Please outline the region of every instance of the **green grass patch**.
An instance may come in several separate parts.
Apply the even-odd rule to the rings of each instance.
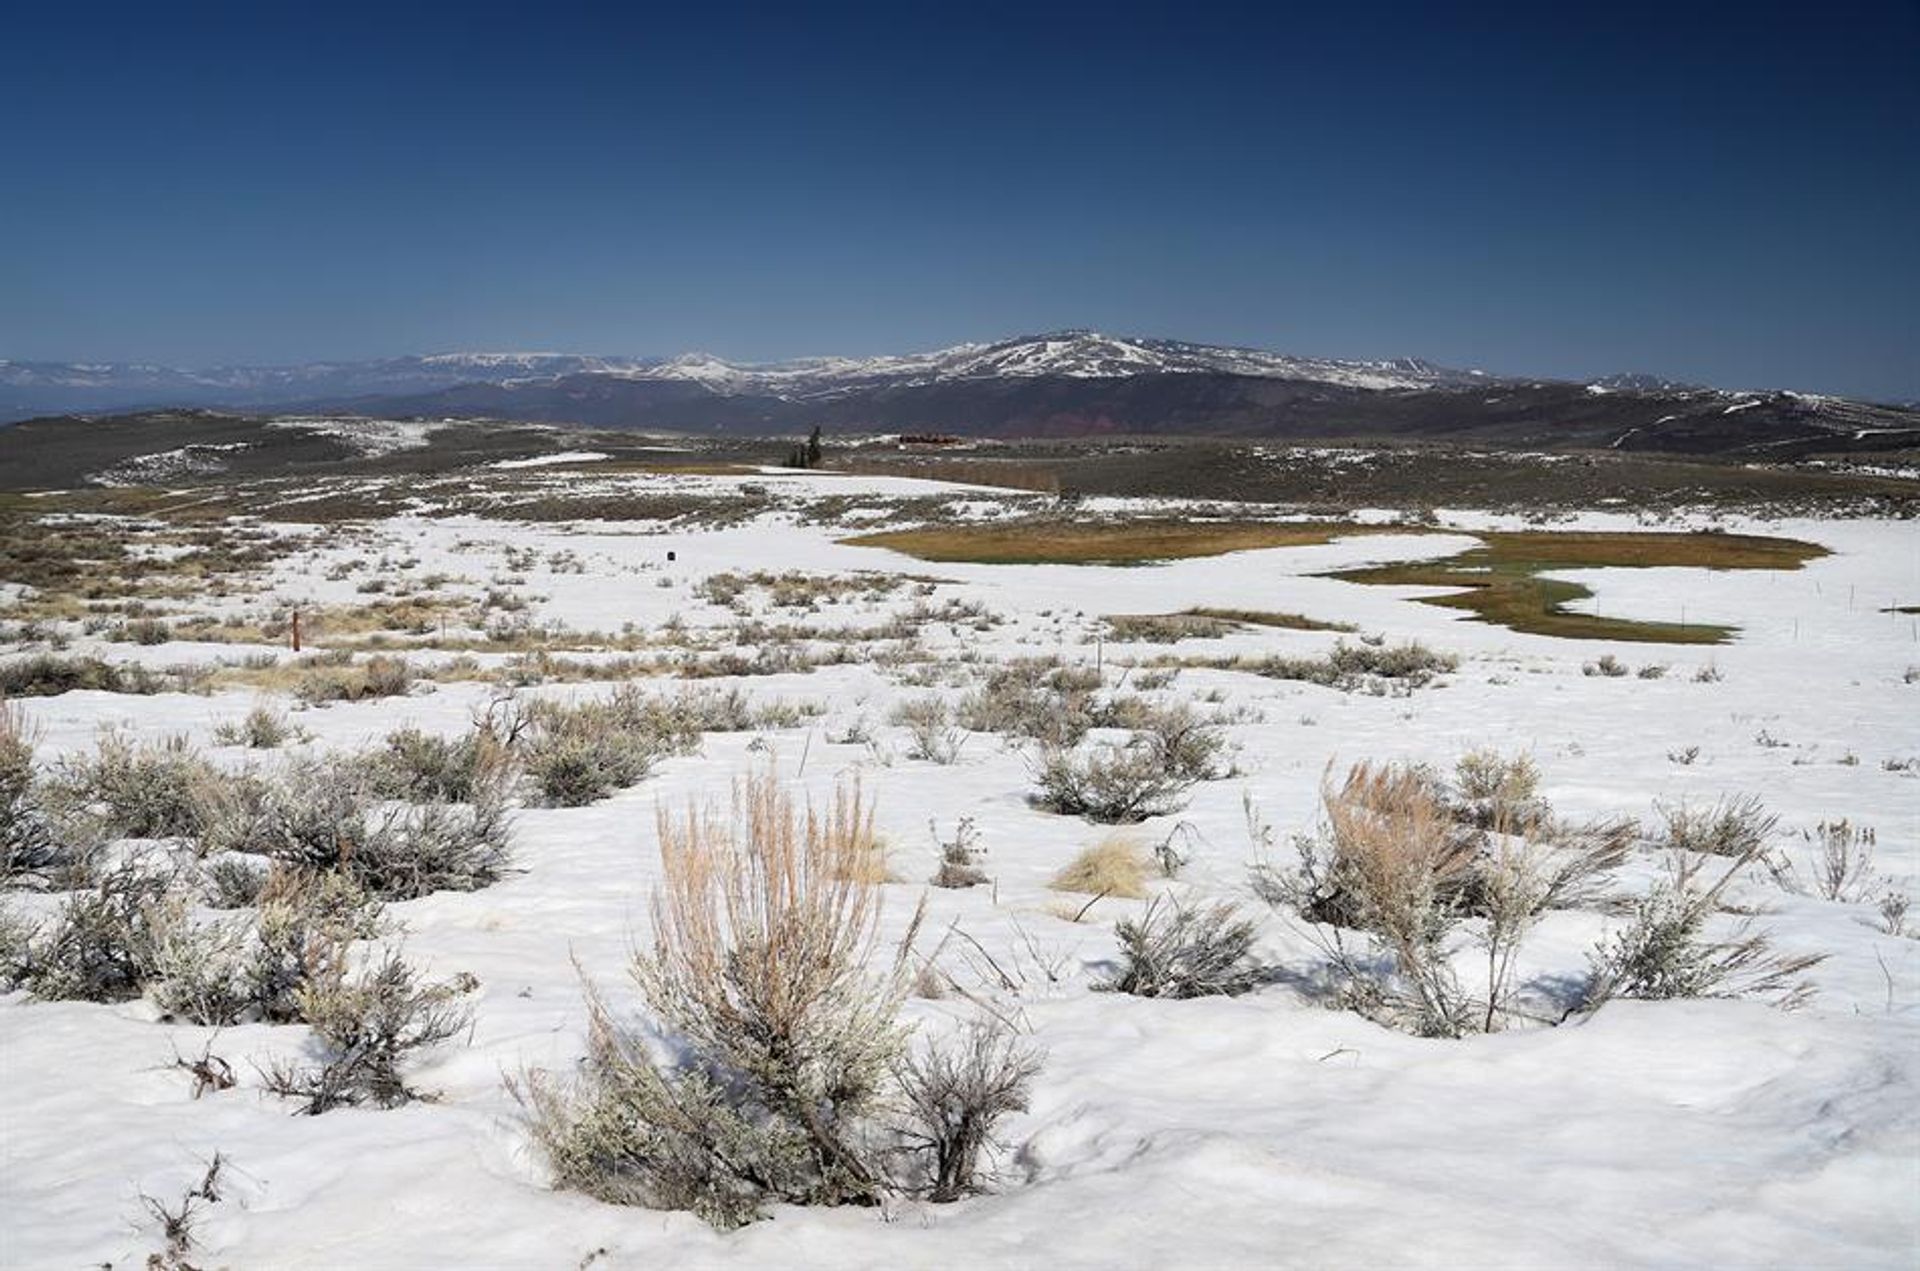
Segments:
[[[1560,637],[1647,643],[1714,644],[1724,643],[1737,628],[1717,624],[1637,621],[1576,612],[1572,607],[1594,595],[1585,586],[1540,576],[1553,571],[1579,568],[1691,567],[1713,569],[1794,569],[1829,552],[1816,544],[1783,538],[1705,533],[1606,533],[1526,531],[1476,533],[1483,545],[1443,560],[1338,571],[1328,576],[1361,583],[1452,588],[1449,594],[1422,599],[1426,603],[1471,611],[1478,619],[1522,632]]]

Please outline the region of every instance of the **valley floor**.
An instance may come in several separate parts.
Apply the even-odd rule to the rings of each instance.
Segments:
[[[599,521],[544,524],[422,514],[314,536],[221,610],[344,609],[376,599],[361,584],[437,573],[523,595],[522,631],[623,632],[651,650],[660,631],[722,632],[753,622],[833,629],[905,622],[918,636],[897,660],[823,661],[703,682],[819,712],[755,731],[712,734],[629,789],[582,808],[521,807],[513,818],[514,871],[490,887],[393,903],[408,956],[439,976],[477,976],[471,1032],[430,1052],[411,1076],[433,1101],[304,1117],[261,1089],[256,1068],[306,1052],[305,1026],[246,1023],[218,1030],[161,1021],[154,1005],[0,998],[0,1263],[14,1267],[140,1266],[165,1243],[141,1195],[175,1199],[222,1153],[228,1186],[196,1224],[193,1265],[284,1268],[487,1267],[1781,1267],[1912,1268],[1920,1248],[1920,940],[1886,930],[1879,895],[1920,892],[1920,637],[1920,534],[1910,521],[1720,521],[1715,528],[1808,539],[1833,553],[1794,571],[1596,570],[1573,573],[1609,617],[1729,624],[1739,633],[1721,647],[1614,644],[1517,634],[1417,600],[1418,591],[1316,577],[1332,569],[1443,556],[1516,519],[1441,511],[1442,534],[1378,534],[1143,566],[932,564],[840,541],[891,498],[961,498],[990,519],[1007,496],[898,478],[676,477],[710,492],[773,484],[774,506],[719,529]],[[687,1214],[614,1206],[552,1188],[502,1074],[574,1068],[585,1051],[584,973],[625,1017],[640,1009],[624,970],[661,874],[654,810],[723,800],[734,780],[768,765],[817,800],[857,773],[890,849],[881,941],[889,949],[926,898],[920,946],[960,986],[1020,1022],[1045,1059],[1029,1109],[1010,1120],[990,1192],[949,1206],[902,1198],[878,1209],[788,1209],[726,1234]],[[1780,819],[1775,846],[1805,874],[1815,824],[1842,818],[1877,829],[1877,887],[1850,903],[1790,892],[1756,868],[1725,896],[1788,953],[1819,953],[1810,1004],[1789,1012],[1752,1000],[1617,1001],[1576,1020],[1448,1040],[1400,1034],[1324,1003],[1312,987],[1322,956],[1301,919],[1254,897],[1248,866],[1291,859],[1290,836],[1315,830],[1324,775],[1361,759],[1452,766],[1484,747],[1532,756],[1545,798],[1565,817],[1634,816],[1655,832],[1658,805],[1757,794]],[[1186,702],[1220,721],[1233,771],[1193,787],[1180,810],[1119,831],[1144,847],[1171,842],[1187,860],[1153,894],[1234,902],[1255,920],[1271,983],[1247,995],[1167,1002],[1096,990],[1118,958],[1113,924],[1147,901],[1062,895],[1047,884],[1072,855],[1114,831],[1035,807],[1032,747],[970,732],[950,765],[914,758],[895,708],[933,693],[953,701],[994,665],[1039,655],[1099,671],[1111,692],[1175,669],[1151,699]],[[1174,613],[1196,607],[1298,614],[1458,656],[1458,668],[1421,687],[1357,692],[1201,664],[1239,655],[1317,656],[1358,635],[1252,626],[1165,646],[1109,639],[1103,616]],[[23,700],[43,767],[90,749],[104,726],[141,740],[184,734],[225,767],[279,762],[215,740],[274,687],[262,682],[140,696],[85,689]],[[399,696],[305,707],[280,694],[306,753],[366,749],[403,725],[454,735],[505,691],[497,681],[452,675]],[[1548,996],[1625,917],[1597,906],[1549,912],[1523,950],[1523,974]],[[279,643],[109,644],[76,630],[69,652],[164,667],[285,651]],[[978,830],[990,887],[928,889],[936,848],[964,817]],[[715,574],[901,578],[787,603],[764,581],[713,590]],[[952,993],[908,999],[906,1014],[929,1036],[951,1030],[977,1008]],[[239,1083],[198,1097],[173,1060],[211,1049],[231,1061]],[[1613,884],[1638,895],[1663,875],[1664,857],[1643,844]],[[604,697],[611,685],[557,676],[522,697]],[[840,500],[831,524],[790,514],[811,492]],[[1566,527],[1645,529],[1633,515],[1592,512]],[[464,650],[401,651],[423,673]],[[467,654],[486,673],[516,656],[491,645]],[[14,898],[27,913],[51,912],[43,894]],[[1587,673],[1609,654],[1631,673]]]

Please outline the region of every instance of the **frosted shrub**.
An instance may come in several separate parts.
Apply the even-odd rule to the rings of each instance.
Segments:
[[[376,965],[351,978],[338,961],[296,994],[301,1014],[310,1024],[321,1053],[317,1063],[282,1063],[264,1073],[270,1092],[302,1101],[302,1113],[316,1116],[338,1107],[368,1104],[382,1108],[393,1108],[423,1097],[405,1083],[401,1067],[414,1053],[446,1042],[469,1028],[472,1011],[460,1000],[479,987],[471,976],[463,975],[442,983],[421,984],[417,970],[391,950]]]
[[[641,781],[662,758],[696,749],[706,725],[751,721],[739,695],[683,694],[676,698],[656,698],[625,685],[610,698],[568,705],[544,700],[528,706],[520,744],[522,760],[543,801],[553,806],[584,806]]]
[[[155,920],[165,921],[157,907],[167,893],[167,880],[134,864],[124,864],[102,876],[92,888],[69,895],[27,950],[21,979],[34,996],[50,1000],[76,999],[103,1002],[125,1001],[139,996],[156,972],[158,938]]]
[[[929,696],[900,703],[893,713],[893,722],[907,729],[911,743],[909,757],[945,765],[955,763],[966,735],[952,726],[952,714],[944,701],[937,697]]]
[[[1256,928],[1227,903],[1193,908],[1154,902],[1140,918],[1123,920],[1114,927],[1121,946],[1122,966],[1104,988],[1141,997],[1184,998],[1245,993],[1259,983],[1260,970],[1251,957]]]
[[[24,882],[50,883],[70,863],[69,854],[56,843],[37,783],[34,761],[34,738],[18,705],[0,699],[0,884],[12,885]]]
[[[1203,721],[1184,707],[1150,713],[1126,743],[1100,742],[1088,751],[1075,752],[1049,748],[1042,751],[1035,779],[1039,787],[1036,802],[1050,810],[1103,823],[1131,823],[1179,810],[1193,784],[1219,776],[1218,760],[1223,744],[1218,728]]]
[[[949,1046],[930,1045],[902,1054],[895,1071],[903,1115],[898,1128],[907,1155],[917,1160],[924,1175],[919,1187],[933,1203],[950,1202],[979,1189],[978,1177],[983,1157],[997,1146],[993,1131],[1002,1118],[1027,1109],[1030,1088],[1041,1067],[1040,1055],[1021,1046],[1011,1033],[998,1023],[971,1022],[957,1042]]]
[[[634,960],[633,976],[647,1004],[677,1042],[672,1063],[617,1027],[597,994],[589,992],[590,1048],[587,1067],[572,1084],[532,1072],[516,1085],[558,1184],[622,1203],[692,1209],[720,1227],[748,1222],[769,1202],[831,1205],[875,1202],[886,1186],[870,1138],[888,1074],[902,1054],[905,1034],[896,1016],[906,986],[901,967],[879,978],[863,968],[875,940],[878,890],[858,872],[868,811],[842,800],[827,815],[799,811],[771,771],[737,785],[731,820],[691,810],[682,818],[659,815],[664,884],[654,901],[655,944]]]
[[[1801,1005],[1813,994],[1803,975],[1826,955],[1776,955],[1769,932],[1752,930],[1744,918],[1726,940],[1708,940],[1705,930],[1727,885],[1756,857],[1749,855],[1734,862],[1716,883],[1703,889],[1695,884],[1696,870],[1682,863],[1637,904],[1629,924],[1600,945],[1590,957],[1591,973],[1584,1006],[1591,1011],[1614,997],[1650,999],[1760,997],[1785,1010]]]
[[[219,774],[181,735],[155,743],[135,744],[111,732],[100,739],[93,755],[62,761],[48,789],[48,799],[77,820],[90,820],[98,834],[114,838],[187,838],[197,834],[200,794]]]
[[[511,863],[506,768],[496,768],[470,790],[471,802],[387,806],[375,796],[363,767],[349,760],[314,758],[294,762],[272,778],[236,778],[213,784],[202,805],[204,852],[242,852],[268,857],[301,872],[337,871],[353,878],[359,886],[386,899],[411,899],[439,890],[474,890],[496,881]]]
[[[1706,808],[1697,808],[1685,804],[1655,805],[1665,824],[1664,846],[1669,849],[1738,858],[1750,857],[1764,850],[1778,823],[1778,816],[1767,813],[1758,796],[1725,796]]]
[[[1870,827],[1854,827],[1846,818],[1835,822],[1821,822],[1813,832],[1802,831],[1802,840],[1815,850],[1810,882],[1803,882],[1790,859],[1782,855],[1766,859],[1774,879],[1785,889],[1796,892],[1809,891],[1823,899],[1851,903],[1863,903],[1877,890],[1879,877],[1874,868],[1874,849],[1877,843],[1877,833]]]
[[[300,735],[288,722],[285,714],[263,704],[254,706],[243,720],[218,725],[213,732],[216,744],[228,746],[242,746],[252,749],[276,749]]]
[[[1518,827],[1540,821],[1546,813],[1546,805],[1537,796],[1539,773],[1531,758],[1523,754],[1506,757],[1495,751],[1483,749],[1467,753],[1456,764],[1455,785],[1465,818],[1482,827]]]

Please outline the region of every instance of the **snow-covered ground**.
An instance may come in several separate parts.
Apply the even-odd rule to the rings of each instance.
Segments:
[[[1733,892],[1788,952],[1824,953],[1811,1006],[1788,1014],[1754,1001],[1614,1002],[1581,1023],[1448,1041],[1411,1038],[1310,1001],[1285,980],[1243,997],[1160,1002],[1093,990],[1117,949],[1110,924],[1142,903],[1103,899],[1081,923],[1062,917],[1048,878],[1107,829],[1032,808],[1029,756],[990,735],[972,735],[951,767],[911,759],[891,708],[924,692],[869,664],[739,680],[754,699],[820,702],[826,713],[797,729],[717,736],[604,803],[517,814],[517,873],[490,888],[396,904],[408,954],[439,976],[470,971],[481,983],[471,1038],[434,1050],[415,1078],[437,1101],[303,1118],[260,1089],[252,1065],[300,1051],[304,1027],[245,1025],[219,1032],[156,1022],[153,1007],[0,999],[0,1263],[19,1267],[138,1266],[162,1243],[140,1193],[176,1198],[217,1150],[230,1162],[226,1198],[202,1213],[197,1265],[286,1268],[779,1266],[784,1267],[1914,1267],[1920,1249],[1920,941],[1884,932],[1877,910],[1786,893],[1760,873]],[[1799,831],[1841,816],[1875,828],[1886,887],[1920,893],[1920,634],[1894,607],[1920,601],[1920,534],[1909,522],[1723,522],[1722,528],[1812,539],[1834,552],[1799,571],[1581,570],[1604,615],[1737,625],[1725,647],[1622,645],[1519,635],[1389,589],[1309,576],[1335,567],[1445,555],[1471,539],[1383,535],[1135,568],[926,564],[775,514],[742,526],[664,534],[644,524],[533,525],[422,516],[279,562],[271,590],[308,607],[367,600],[329,567],[384,554],[480,583],[517,554],[534,621],[609,632],[737,621],[694,588],[719,571],[893,572],[937,581],[931,601],[984,605],[998,625],[929,623],[922,641],[949,663],[1052,654],[1120,676],[1152,647],[1098,642],[1098,617],[1206,607],[1298,612],[1461,655],[1459,671],[1407,696],[1373,696],[1219,670],[1183,669],[1164,694],[1233,710],[1234,776],[1198,786],[1184,810],[1128,832],[1144,844],[1181,832],[1192,861],[1162,892],[1239,901],[1260,918],[1264,959],[1305,974],[1317,956],[1298,926],[1249,896],[1249,802],[1279,838],[1313,828],[1323,772],[1358,759],[1451,763],[1475,746],[1529,753],[1562,813],[1653,818],[1654,803],[1754,792],[1780,817],[1780,848],[1806,859]],[[859,772],[893,854],[883,924],[896,937],[926,893],[932,934],[957,924],[1018,983],[1000,996],[1047,1055],[1030,1110],[1010,1121],[993,1193],[953,1205],[775,1211],[771,1219],[722,1235],[690,1215],[617,1207],[550,1188],[501,1077],[529,1065],[565,1071],[583,1055],[585,1018],[574,962],[632,1010],[623,970],[660,873],[653,809],[715,798],[771,754],[786,780],[818,797]],[[105,724],[145,738],[186,731],[202,743],[254,705],[248,693],[138,697],[81,691],[27,702],[46,760],[89,746]],[[402,725],[464,730],[494,688],[453,682],[420,695],[295,712],[313,750],[362,748]],[[1573,974],[1616,916],[1553,912],[1526,947],[1530,974]],[[935,841],[965,815],[979,828],[993,887],[929,891]],[[1177,647],[1181,654],[1321,653],[1336,635],[1255,628]],[[827,626],[879,622],[911,604],[908,588],[764,617]],[[240,1085],[196,1099],[172,1060],[208,1045],[234,1062]],[[98,646],[97,651],[158,664],[233,655],[230,645]],[[897,479],[794,478],[878,499],[942,488]],[[908,1013],[929,1032],[969,1015],[965,1001],[910,999]],[[1608,652],[1661,678],[1586,676],[1581,667]],[[1644,890],[1660,863],[1642,852],[1619,883]],[[1568,528],[1643,529],[1634,517],[1592,514]],[[1462,531],[1511,523],[1463,511],[1441,519]],[[948,970],[965,984],[984,969],[947,949]],[[832,742],[866,721],[872,743]],[[590,696],[604,684],[541,690]]]

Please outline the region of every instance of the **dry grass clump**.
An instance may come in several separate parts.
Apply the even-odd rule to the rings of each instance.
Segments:
[[[1083,850],[1054,876],[1049,885],[1053,890],[1127,899],[1145,898],[1151,863],[1145,849],[1135,840],[1114,834]]]

